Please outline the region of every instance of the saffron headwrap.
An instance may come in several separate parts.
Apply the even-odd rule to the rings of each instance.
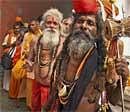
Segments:
[[[23,21],[21,17],[20,16],[16,16],[15,21],[18,22],[22,22]]]

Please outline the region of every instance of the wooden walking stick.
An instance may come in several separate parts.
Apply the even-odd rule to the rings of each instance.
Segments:
[[[121,72],[119,75],[120,85],[121,95],[122,107],[122,112],[126,112],[123,110],[125,110],[124,103],[124,95],[123,86]],[[118,58],[121,58],[119,51],[119,45],[117,43],[118,56]]]

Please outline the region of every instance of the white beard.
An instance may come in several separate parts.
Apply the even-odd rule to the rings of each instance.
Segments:
[[[40,41],[42,43],[44,44],[42,45],[48,45],[48,47],[53,47],[57,46],[59,42],[59,38],[60,34],[58,31],[59,30],[53,30],[49,28],[46,28],[43,32],[43,36]]]

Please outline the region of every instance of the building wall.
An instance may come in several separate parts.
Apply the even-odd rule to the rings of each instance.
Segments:
[[[130,0],[126,0],[126,2],[123,2],[123,4],[125,16],[130,16]]]
[[[8,28],[9,29],[13,25],[15,21],[15,17],[17,16],[21,16],[25,22],[27,22],[31,19],[33,18],[35,19],[42,14],[48,9],[52,7],[56,7],[57,8],[62,12],[66,15],[65,16],[69,15],[71,12],[71,0],[0,0],[0,45],[1,45],[2,42],[4,38],[4,36]],[[0,46],[0,56],[1,58],[2,47]]]

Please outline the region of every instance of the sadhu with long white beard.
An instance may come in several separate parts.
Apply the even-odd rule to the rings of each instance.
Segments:
[[[55,70],[53,74],[52,81],[52,87],[50,97],[48,101],[48,104],[43,108],[47,111],[70,112],[86,112],[111,111],[109,106],[108,103],[111,102],[112,104],[116,104],[119,99],[121,98],[120,89],[119,79],[116,76],[107,78],[106,76],[107,76],[105,70],[103,67],[104,60],[105,54],[105,50],[102,32],[103,31],[102,22],[100,11],[98,11],[97,1],[95,0],[73,0],[73,5],[76,12],[71,34],[70,35],[65,42],[64,46],[55,66]],[[118,75],[120,75],[122,75],[123,79],[123,86],[125,87],[126,80],[128,75],[128,67],[126,61],[123,59],[117,59],[115,63],[115,68]],[[108,94],[107,98],[104,94],[101,98],[101,96],[102,92],[106,90]],[[121,71],[123,72],[120,74],[120,70]],[[116,81],[116,86],[115,84]]]
[[[32,110],[33,112],[37,112],[41,111],[41,106],[43,106],[46,102],[48,98],[50,87],[50,79],[53,66],[54,60],[55,60],[55,56],[57,51],[57,47],[59,43],[60,29],[60,23],[63,17],[61,12],[60,12],[56,9],[50,9],[46,11],[43,16],[44,26],[43,32],[43,36],[40,37],[37,43],[32,43],[31,49],[32,49],[30,53],[29,60],[31,61],[32,58],[35,58],[34,62],[34,66],[33,66],[35,77],[35,81],[33,85],[32,102]],[[30,69],[31,71],[31,67],[30,65]]]

